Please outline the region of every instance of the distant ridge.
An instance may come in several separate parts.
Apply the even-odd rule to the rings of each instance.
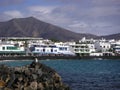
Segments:
[[[28,17],[26,18],[18,18],[12,19],[8,21],[4,22],[0,22],[0,37],[40,37],[46,39],[52,39],[56,40],[63,41],[78,40],[84,37],[89,38],[102,38],[95,35],[90,34],[86,34],[76,33],[65,29],[51,24],[41,21],[33,17]],[[105,38],[109,38],[109,36],[101,36]],[[116,36],[115,39],[117,38]],[[113,37],[114,39],[114,36]]]
[[[103,36],[98,37],[100,38],[104,38],[109,40],[110,39],[116,39],[116,40],[120,39],[120,33],[116,34],[114,34]]]
[[[90,34],[81,34],[70,31],[54,25],[41,21],[33,17],[29,17],[27,18],[18,18],[14,19],[4,22],[0,22],[0,37],[41,37],[47,39],[54,39],[62,41],[77,40],[81,39],[83,37],[92,38],[97,36]]]

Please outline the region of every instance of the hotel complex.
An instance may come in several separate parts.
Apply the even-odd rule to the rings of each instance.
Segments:
[[[94,39],[86,39],[85,37],[80,40],[76,42],[72,41],[73,42],[54,42],[50,40],[46,39],[38,38],[24,37],[26,38],[20,37],[2,37],[4,38],[0,38],[0,55],[4,56],[5,55],[41,55],[68,55],[89,56],[119,56],[120,54],[120,40],[112,40],[98,39],[100,40]]]

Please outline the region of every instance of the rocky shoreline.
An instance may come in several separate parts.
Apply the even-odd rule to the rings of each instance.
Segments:
[[[54,70],[49,67],[45,66],[45,65],[38,62],[34,62],[36,61],[33,62],[29,65],[18,67],[11,67],[4,65],[0,65],[0,90],[70,90],[69,86],[63,83],[61,78],[59,74]]]

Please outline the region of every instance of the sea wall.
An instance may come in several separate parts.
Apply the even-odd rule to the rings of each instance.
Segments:
[[[78,56],[2,56],[1,58],[0,56],[0,60],[34,60],[36,58],[40,60],[53,59],[80,59],[80,57]]]
[[[49,60],[56,59],[64,59],[68,60],[73,59],[79,60],[84,59],[120,59],[120,56],[3,56],[1,57],[0,55],[0,60],[34,60],[36,58],[40,59],[38,60],[42,60],[51,59]]]
[[[67,85],[63,83],[61,78],[59,74],[54,70],[49,67],[45,66],[45,65],[38,62],[34,62],[36,61],[33,62],[29,65],[18,67],[9,67],[5,65],[0,65],[0,90],[69,90],[71,89]]]
[[[110,59],[113,60],[111,59],[116,60],[120,60],[120,56],[81,56],[81,59],[94,59],[99,60],[103,59],[102,60],[106,59]]]

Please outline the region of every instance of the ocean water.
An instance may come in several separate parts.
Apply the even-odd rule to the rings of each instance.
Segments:
[[[57,71],[61,76],[64,82],[69,85],[72,89],[73,90],[120,90],[120,60],[40,60],[40,62],[48,66],[49,66]],[[10,66],[21,66],[26,65],[31,63],[33,61],[6,61],[4,62],[0,62],[0,64],[6,64]]]

